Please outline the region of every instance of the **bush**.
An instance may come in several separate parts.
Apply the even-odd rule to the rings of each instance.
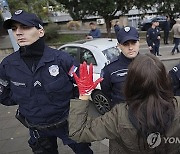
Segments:
[[[49,23],[47,27],[45,27],[45,40],[50,41],[50,42],[59,37],[57,32],[59,29],[58,25],[54,23],[50,23],[50,25]]]
[[[78,21],[69,21],[67,24],[67,28],[70,30],[78,30],[80,27],[80,22]]]

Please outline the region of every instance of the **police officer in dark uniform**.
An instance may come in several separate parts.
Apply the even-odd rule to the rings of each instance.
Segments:
[[[14,13],[12,17],[4,22],[3,27],[6,29],[12,29],[15,38],[20,47],[19,50],[5,58],[0,65],[0,103],[9,106],[18,104],[19,106],[16,116],[30,131],[30,135],[29,144],[35,154],[58,154],[57,138],[62,139],[63,143],[68,146],[77,154],[91,154],[93,153],[88,143],[77,143],[68,137],[68,127],[67,120],[69,109],[69,104],[73,91],[73,84],[72,73],[76,71],[79,65],[70,55],[62,51],[58,51],[45,45],[43,23],[35,14],[28,13],[22,10],[19,10]]]
[[[139,51],[139,35],[135,27],[128,27],[121,28],[118,33],[117,38],[118,42],[118,46],[121,50],[121,53],[119,57],[114,61],[102,69],[101,76],[105,79],[99,84],[101,84],[101,88],[103,93],[111,100],[111,107],[112,107],[117,103],[123,102],[124,101],[124,97],[122,91],[122,87],[126,77],[128,69],[128,66],[137,55],[138,55]]]
[[[168,42],[170,27],[170,20],[169,16],[166,16],[166,20],[163,24],[164,32],[164,44],[170,44]]]
[[[173,67],[169,72],[169,74],[172,80],[173,89],[175,97],[176,96],[180,96],[180,64],[178,64],[178,65]]]
[[[105,79],[100,83],[102,92],[109,98],[111,108],[115,106],[117,103],[121,103],[125,102],[125,99],[122,90],[124,82],[125,81],[128,69],[128,66],[137,55],[138,55],[139,51],[139,35],[136,29],[137,28],[127,26],[120,29],[117,35],[118,45],[118,47],[121,49],[121,53],[119,57],[111,63],[103,68],[101,72],[101,76]],[[109,140],[109,154],[112,154],[117,153],[118,149],[117,142],[116,140]]]
[[[153,21],[152,19],[152,24],[151,28],[149,28],[146,34],[146,40],[149,47],[151,53],[157,56],[162,56],[159,54],[160,38],[160,31],[158,27],[159,26],[159,22],[155,19]]]

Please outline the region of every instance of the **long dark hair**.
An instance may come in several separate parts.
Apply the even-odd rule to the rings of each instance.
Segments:
[[[129,118],[132,123],[135,127],[140,135],[146,137],[153,132],[158,132],[164,136],[170,126],[174,118],[175,112],[175,108],[173,92],[169,76],[167,74],[165,67],[161,61],[154,55],[150,54],[143,55],[139,54],[133,61],[129,66],[127,78],[125,82],[124,89],[124,93],[127,103],[129,110]]]

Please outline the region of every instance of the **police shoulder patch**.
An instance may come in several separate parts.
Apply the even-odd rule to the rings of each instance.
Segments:
[[[18,15],[22,13],[24,11],[22,10],[17,10],[15,13],[15,15]]]
[[[127,26],[127,27],[124,28],[125,32],[129,32],[131,28]]]

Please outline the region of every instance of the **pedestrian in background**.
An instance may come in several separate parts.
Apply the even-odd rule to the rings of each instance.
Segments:
[[[172,143],[168,138],[180,138],[180,97],[174,97],[169,77],[163,64],[157,57],[152,54],[143,55],[139,54],[132,62],[129,66],[124,88],[124,92],[126,103],[117,104],[113,109],[102,116],[91,119],[88,115],[88,104],[89,106],[88,96],[89,92],[94,85],[91,77],[89,87],[86,82],[83,84],[84,79],[88,79],[82,75],[82,78],[75,77],[80,91],[80,95],[79,99],[73,100],[71,101],[69,118],[69,134],[71,138],[79,142],[89,142],[106,139],[114,139],[119,147],[112,150],[112,154],[178,154],[180,151],[180,147],[178,143]],[[81,89],[88,92],[86,93],[81,93]],[[84,72],[87,72],[84,68]],[[92,70],[88,72],[94,72]],[[88,78],[89,74],[86,75]]]
[[[163,25],[164,31],[164,44],[170,44],[168,42],[170,27],[170,20],[169,16],[166,16],[166,21],[164,23],[164,27]]]
[[[126,76],[127,76],[128,66],[138,54],[139,52],[139,45],[140,47],[139,38],[139,34],[136,28],[127,26],[122,28],[121,28],[118,33],[117,38],[118,42],[118,46],[121,50],[121,52],[120,56],[111,63],[103,68],[101,72],[101,77],[105,78],[104,79],[100,84],[101,84],[101,89],[104,94],[109,98],[111,107],[112,107],[117,103],[121,103],[125,101],[124,96],[122,92],[122,87],[124,83]]]
[[[158,28],[159,24],[159,23],[155,18],[153,21],[152,19],[152,23],[151,28],[149,28],[146,34],[146,39],[150,52],[156,56],[163,56],[159,53],[160,41],[161,37],[159,27]]]
[[[90,22],[89,24],[90,28],[91,29],[89,33],[86,37],[86,39],[100,38],[101,36],[101,31],[97,28],[95,23],[94,22]]]
[[[174,55],[176,49],[177,53],[179,53],[179,48],[178,48],[180,41],[180,19],[178,19],[180,18],[176,19],[176,23],[173,25],[172,30],[171,30],[173,34],[173,38],[174,46],[171,52],[172,55]]]
[[[116,20],[114,26],[113,25],[116,37],[118,36],[118,32],[119,32],[121,28],[119,24],[119,22],[120,21]]]
[[[67,119],[69,111],[69,105],[73,92],[73,82],[72,73],[78,69],[79,63],[76,62],[75,59],[65,52],[50,48],[45,44],[44,39],[45,32],[43,28],[43,23],[35,14],[29,13],[22,10],[18,10],[13,14],[11,18],[6,20],[3,24],[4,29],[12,29],[15,38],[20,47],[19,50],[4,58],[0,66],[0,103],[7,106],[18,105],[18,109],[15,117],[28,128],[30,133],[29,145],[32,149],[33,153],[38,154],[58,154],[57,137],[63,140],[63,144],[67,145],[77,154],[91,154],[93,153],[88,143],[77,143],[69,138],[68,133],[68,126]]]

